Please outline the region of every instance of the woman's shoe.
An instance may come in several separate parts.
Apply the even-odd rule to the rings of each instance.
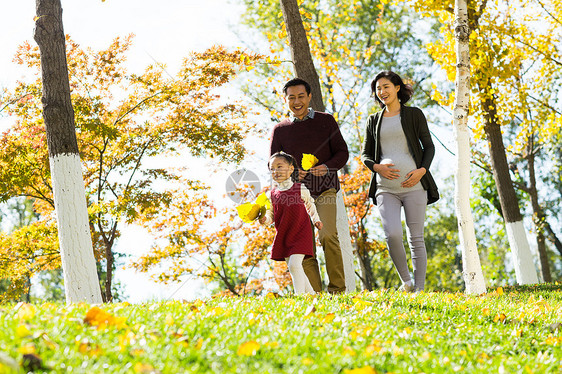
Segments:
[[[401,287],[398,289],[401,291],[407,292],[409,293],[414,292],[415,288],[414,284],[410,283],[403,283]]]

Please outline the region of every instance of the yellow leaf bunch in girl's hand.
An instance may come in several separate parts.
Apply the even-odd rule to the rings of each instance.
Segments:
[[[267,209],[271,208],[271,203],[265,193],[261,193],[254,202],[250,202],[242,204],[237,207],[238,214],[242,221],[249,223],[257,219],[262,217],[265,213]]]
[[[306,171],[315,166],[318,162],[319,161],[314,155],[310,154],[303,154],[301,165],[304,171],[305,170]]]

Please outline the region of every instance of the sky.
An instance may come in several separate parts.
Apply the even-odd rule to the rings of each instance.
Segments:
[[[187,0],[161,0],[157,1],[141,0],[83,0],[74,1],[62,0],[64,29],[77,42],[95,49],[105,47],[117,36],[123,36],[132,33],[136,35],[134,46],[129,61],[132,68],[141,69],[154,60],[166,63],[172,68],[190,51],[204,49],[214,44],[234,45],[240,42],[229,26],[236,22],[242,9],[231,0],[207,0],[203,1]],[[22,76],[23,71],[10,62],[18,45],[25,40],[33,41],[33,33],[35,10],[35,0],[9,2],[0,15],[0,29],[2,33],[0,40],[1,57],[0,62],[1,71],[0,84],[5,85]]]
[[[132,72],[140,72],[148,65],[155,61],[167,64],[169,72],[173,74],[179,66],[182,59],[192,51],[201,51],[215,44],[230,46],[239,46],[243,44],[235,33],[233,25],[237,22],[243,9],[232,0],[160,0],[156,1],[138,0],[62,0],[64,31],[78,44],[96,49],[107,47],[115,37],[135,34],[134,42],[128,57],[127,63]],[[0,14],[0,88],[12,88],[16,81],[25,78],[26,70],[12,62],[17,46],[28,40],[34,45],[33,34],[35,11],[35,1],[9,1]],[[186,277],[183,283],[164,286],[150,281],[146,275],[137,273],[130,269],[117,269],[116,278],[122,284],[126,300],[130,302],[175,299],[191,299],[206,295],[205,285],[200,281]],[[126,227],[119,241],[125,246],[133,249],[128,254],[133,258],[149,250],[152,238],[140,228]],[[215,174],[216,193],[224,193],[224,183],[228,176],[229,170],[222,170]],[[205,160],[196,159],[191,165],[195,165],[194,176],[203,175],[207,165]],[[10,125],[8,120],[0,118],[0,131]]]

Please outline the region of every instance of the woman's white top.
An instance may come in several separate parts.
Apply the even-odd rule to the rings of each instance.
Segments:
[[[377,179],[377,195],[382,192],[399,193],[423,189],[421,182],[409,188],[403,187],[400,184],[406,180],[406,176],[409,172],[417,169],[414,158],[410,152],[404,132],[402,128],[400,115],[389,117],[383,117],[380,130],[381,157],[380,164],[395,164],[392,168],[400,170],[398,178],[390,180],[380,176]]]

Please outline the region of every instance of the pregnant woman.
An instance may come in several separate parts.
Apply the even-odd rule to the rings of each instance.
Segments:
[[[426,206],[440,199],[437,188],[429,170],[435,151],[424,113],[418,108],[403,105],[412,97],[412,87],[404,83],[400,76],[390,71],[383,71],[377,75],[371,84],[372,93],[382,110],[368,118],[361,158],[363,162],[373,173],[369,193],[379,210],[390,256],[403,284],[402,289],[408,292],[424,291],[427,257],[424,239],[424,226]],[[407,231],[413,266],[414,281],[411,277],[403,243],[403,230],[400,215],[404,208]]]

